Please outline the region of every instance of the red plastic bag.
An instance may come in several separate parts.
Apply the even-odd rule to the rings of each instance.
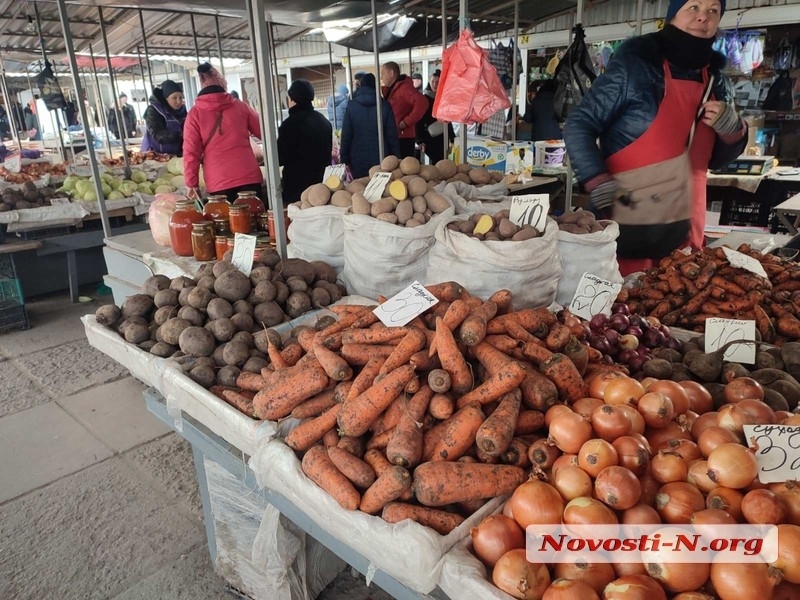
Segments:
[[[470,124],[486,122],[496,112],[507,109],[512,106],[495,68],[488,59],[488,52],[476,44],[470,30],[465,29],[461,34],[458,41],[444,51],[442,73],[433,108],[433,117],[440,121]]]

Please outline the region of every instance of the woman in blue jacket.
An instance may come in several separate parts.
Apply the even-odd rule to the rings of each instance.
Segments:
[[[607,218],[613,215],[613,209],[631,210],[630,206],[623,207],[631,190],[622,189],[615,176],[676,159],[685,152],[694,126],[689,158],[691,174],[688,181],[677,182],[691,197],[691,206],[685,218],[674,221],[620,226],[618,246],[621,273],[626,274],[648,268],[655,260],[688,243],[694,249],[702,248],[704,239],[707,169],[727,164],[742,152],[746,141],[747,127],[734,108],[730,83],[722,73],[725,58],[712,49],[726,0],[670,0],[664,30],[626,41],[619,49],[604,72],[594,83],[581,102],[568,117],[564,131],[566,147],[579,180],[589,194],[594,210]],[[660,183],[658,173],[652,173],[652,183]]]
[[[341,162],[349,166],[353,179],[368,176],[370,168],[380,163],[378,139],[377,105],[375,88],[376,82],[374,75],[367,73],[363,77],[354,97],[348,104],[342,126],[340,153]],[[384,149],[384,155],[400,155],[400,148],[398,134],[392,109],[387,100],[381,100]]]

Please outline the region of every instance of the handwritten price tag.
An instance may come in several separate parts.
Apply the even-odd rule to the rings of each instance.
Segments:
[[[761,483],[783,482],[797,479],[800,471],[800,426],[770,425],[744,425],[743,430],[749,447],[756,449],[755,456],[758,467],[758,478]]]
[[[50,201],[51,206],[65,205],[69,205],[71,201],[67,198],[51,198]]]
[[[385,172],[377,172],[372,178],[368,184],[364,192],[365,198],[371,203],[375,202],[381,199],[383,196],[384,189],[391,178],[391,173]]]
[[[545,230],[550,204],[549,195],[543,194],[536,195],[516,196],[511,197],[511,205],[509,219],[518,226],[531,225],[541,232]]]
[[[590,273],[584,273],[579,282],[569,308],[572,313],[586,320],[590,320],[594,316],[598,314],[610,315],[612,306],[622,288],[622,284],[612,283]]]
[[[705,352],[710,353],[718,350],[730,342],[738,340],[755,341],[755,320],[740,320],[717,318],[708,318],[706,322],[705,342],[706,342]],[[754,344],[734,344],[724,352],[724,360],[748,364],[754,364],[756,355],[756,349]]]
[[[439,300],[424,288],[419,282],[415,282],[379,306],[373,311],[383,324],[389,327],[405,325],[431,307],[437,304]]]
[[[236,233],[232,260],[232,264],[240,271],[249,277],[251,272],[256,242],[256,237],[251,235]]]
[[[92,170],[90,165],[67,165],[67,175],[73,175],[83,177],[90,177],[93,175]],[[101,172],[105,169],[99,168],[99,172]]]
[[[329,177],[336,175],[343,183],[346,176],[346,164],[339,164],[337,165],[331,165],[326,167],[323,178],[322,183],[325,183]]]
[[[768,280],[768,276],[761,264],[756,259],[739,252],[723,246],[723,250],[731,266],[744,269],[749,271]]]
[[[4,162],[4,167],[9,171],[13,173],[19,173],[21,169],[21,155],[16,153],[15,155],[7,157]]]

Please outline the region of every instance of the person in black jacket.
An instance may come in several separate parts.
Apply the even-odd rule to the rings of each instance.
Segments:
[[[421,151],[428,156],[432,165],[444,158],[444,136],[446,130],[448,135],[448,141],[455,140],[454,130],[451,124],[441,122],[434,118],[432,113],[441,74],[441,70],[437,69],[431,75],[428,83],[423,93],[428,102],[428,107],[423,118],[416,124],[416,139]]]
[[[322,182],[325,168],[331,164],[332,152],[332,126],[326,117],[316,111],[312,104],[315,94],[313,86],[306,80],[298,79],[293,82],[288,90],[289,115],[279,127],[277,140],[279,163],[283,168],[283,201],[288,204],[299,200],[302,192],[311,185]]]
[[[136,115],[132,106],[128,104],[128,100],[127,96],[124,92],[119,95],[118,105],[124,121],[125,127],[125,136],[131,138],[136,137]],[[120,138],[119,128],[117,122],[117,111],[114,106],[108,109],[107,119],[108,127],[112,134],[118,139]]]
[[[554,97],[557,87],[557,80],[551,79],[543,82],[533,96],[531,100],[526,106],[526,110],[522,120],[531,124],[531,141],[561,140],[563,136],[556,115],[554,104]]]
[[[376,84],[375,76],[370,73],[364,73],[353,98],[348,104],[343,121],[340,149],[341,162],[349,166],[352,177],[357,178],[368,176],[370,168],[380,162],[378,139]],[[394,115],[390,104],[382,98],[382,123],[384,143],[384,156],[389,155],[400,156],[400,145]]]

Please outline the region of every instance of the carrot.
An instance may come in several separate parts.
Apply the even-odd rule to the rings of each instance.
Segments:
[[[438,443],[434,446],[432,460],[436,461],[441,460],[454,461],[466,453],[475,441],[475,436],[485,417],[480,406],[473,402],[466,405],[455,413],[446,421],[446,425]]]
[[[660,302],[655,306],[650,313],[650,315],[656,318],[661,319],[672,310],[672,306],[670,305],[669,301],[665,300]]]
[[[325,433],[322,439],[322,443],[324,447],[336,446],[339,442],[341,438],[340,438],[336,429],[333,427]]]
[[[700,311],[702,306],[715,292],[715,290],[725,291],[714,285],[709,285],[701,290],[701,291],[687,302],[682,309],[685,314],[696,314]]]
[[[447,535],[464,522],[464,518],[457,514],[445,511],[399,502],[390,502],[383,509],[381,516],[384,520],[390,523],[398,523],[409,519],[432,529],[441,535]]]
[[[525,470],[514,466],[475,464],[456,462],[439,461],[423,463],[413,471],[413,485],[417,500],[424,506],[443,506],[454,503],[495,497],[513,492],[521,484],[528,478]]]
[[[682,276],[688,279],[692,280],[696,280],[700,274],[702,268],[695,262],[689,261],[680,265],[680,272]]]
[[[317,417],[304,422],[299,425],[288,434],[284,441],[291,448],[296,451],[302,451],[306,450],[322,439],[336,424],[336,418],[341,409],[342,404],[336,404]]]
[[[424,286],[427,291],[441,301],[451,302],[460,299],[465,290],[461,285],[453,281],[434,284]]]
[[[776,325],[777,332],[791,339],[796,339],[800,338],[800,320],[794,317],[782,317],[777,320]]]
[[[521,393],[518,389],[504,395],[501,399],[498,408],[492,412],[480,426],[476,434],[476,442],[478,449],[493,457],[499,457],[506,450],[513,439],[521,404]]]
[[[368,449],[375,449],[384,450],[386,449],[394,434],[394,429],[389,429],[377,434],[373,434],[367,442],[366,447]]]
[[[284,347],[281,352],[281,356],[285,364],[289,366],[293,366],[296,365],[305,353],[302,347],[297,343],[293,343]]]
[[[430,402],[428,409],[430,414],[435,418],[439,420],[444,420],[450,418],[454,411],[454,400],[449,394],[443,393],[438,393],[433,396]]]
[[[554,352],[558,352],[562,350],[570,340],[571,332],[568,327],[560,323],[555,323],[551,329],[546,339],[546,345],[548,349]]]
[[[522,394],[522,400],[524,405],[529,408],[541,411],[545,411],[558,402],[558,391],[554,383],[531,366],[524,362],[522,365],[525,369],[526,375],[519,387]]]
[[[267,386],[267,379],[260,374],[247,371],[243,371],[237,376],[236,383],[237,387],[243,389],[257,392]]]
[[[277,371],[271,376],[268,387],[255,394],[254,403],[256,413],[262,420],[276,420],[288,416],[296,406],[325,389],[328,385],[328,378],[324,370],[319,365],[311,365],[307,366],[295,366]]]
[[[340,438],[336,446],[359,458],[363,456],[366,444],[363,437],[359,437],[357,438],[345,436],[345,437]]]
[[[516,361],[508,360],[507,364],[480,385],[470,392],[462,396],[458,401],[457,405],[460,409],[471,403],[476,402],[484,404],[497,400],[505,394],[511,391],[519,386],[525,378],[526,372],[520,363]]]
[[[399,421],[394,430],[394,434],[387,446],[386,453],[389,460],[393,464],[408,468],[412,468],[419,464],[422,457],[424,436],[419,423],[407,409],[400,417]]]
[[[451,303],[444,315],[441,317],[445,324],[451,332],[457,328],[469,314],[471,309],[468,303],[460,298]],[[437,348],[437,342],[435,337],[429,348],[429,356],[434,356]],[[436,318],[433,320],[435,329]]]
[[[545,426],[544,417],[544,413],[539,410],[524,410],[519,412],[514,432],[514,436],[526,435],[534,433],[541,429]]]
[[[484,341],[498,350],[505,353],[509,353],[523,345],[521,341],[509,335],[497,334],[485,336]],[[531,335],[524,332],[529,336]]]
[[[501,457],[501,462],[508,465],[511,465],[526,469],[531,466],[530,460],[528,457],[528,449],[530,444],[518,437],[515,437]]]
[[[540,338],[540,332],[544,331],[541,337],[545,337],[550,328],[557,322],[557,317],[551,312],[543,307],[540,308],[519,310],[513,313],[508,313],[526,329],[526,330]]]
[[[335,315],[340,316],[346,313],[355,312],[360,312],[361,306],[357,305],[331,305],[325,308],[335,314]]]
[[[371,387],[385,358],[377,356],[369,360],[353,381],[352,385],[346,397],[346,401],[352,400]]]
[[[296,334],[296,338],[301,347],[307,352],[312,351],[317,332],[313,328],[309,327],[298,328],[301,330]]]
[[[374,435],[379,434],[387,430],[394,429],[397,425],[400,419],[401,414],[406,411],[406,406],[409,400],[401,393],[380,416],[378,416],[372,424],[370,428]]]
[[[665,272],[667,281],[671,294],[678,294],[684,291],[684,287],[680,276],[680,272],[674,267],[670,267]]]
[[[270,362],[275,370],[279,370],[284,369],[290,366],[282,354],[281,349],[272,342],[269,335],[267,336],[267,352]]]
[[[487,301],[471,311],[469,316],[463,321],[459,329],[459,335],[461,342],[468,346],[474,346],[481,342],[487,334],[487,322],[495,316],[497,312],[497,305],[493,302]]]
[[[341,316],[338,321],[334,323],[317,333],[317,339],[320,340],[336,333],[341,332],[351,327],[355,328],[366,327],[378,321],[378,319],[369,307],[362,306]],[[370,315],[375,318],[370,318]]]
[[[361,500],[359,493],[345,475],[341,473],[331,460],[325,448],[318,445],[311,448],[304,455],[301,464],[302,469],[306,476],[318,486],[324,490],[345,510],[356,510]]]
[[[293,418],[302,419],[310,417],[314,417],[319,415],[337,403],[335,396],[335,388],[329,388],[296,406],[292,411],[289,416]]]
[[[429,350],[424,349],[414,354],[409,360],[409,363],[418,371],[429,371],[441,367],[440,361],[437,355],[429,356]]]
[[[352,378],[353,372],[347,362],[343,357],[327,348],[318,340],[315,343],[313,353],[328,376],[335,381],[344,381]]]
[[[403,365],[408,363],[412,355],[426,347],[427,337],[420,329],[410,329],[386,360],[382,366],[379,373],[384,374],[388,373]]]
[[[449,374],[444,369],[434,369],[428,373],[428,377],[427,380],[428,384],[433,391],[437,393],[445,393],[451,388],[451,379]]]
[[[376,476],[374,470],[367,463],[343,449],[336,446],[332,446],[327,449],[328,455],[335,466],[358,488],[365,489],[370,487],[376,480]]]
[[[378,477],[389,468],[393,465],[388,460],[383,452],[380,449],[375,448],[366,450],[366,451],[361,459],[372,467]]]
[[[745,294],[745,290],[734,282],[718,275],[716,275],[711,278],[710,283],[724,290],[729,294],[736,296],[742,296]]]
[[[575,365],[581,375],[585,372],[589,361],[588,347],[580,343],[576,337],[570,335],[570,340],[562,351]]]
[[[359,436],[364,434],[373,422],[383,411],[387,409],[402,391],[405,386],[414,376],[414,369],[409,365],[404,365],[387,374],[379,383],[374,384],[359,396],[345,402],[343,409],[339,415],[338,422],[341,431],[344,435]]]
[[[533,342],[528,342],[522,349],[522,354],[530,361],[534,364],[537,365],[545,361],[553,356],[553,352],[542,346]]]
[[[394,350],[394,346],[388,345],[344,344],[340,351],[341,356],[352,366],[361,366],[365,365],[374,357],[380,357],[385,360]]]
[[[512,304],[513,299],[512,292],[506,289],[502,289],[495,292],[488,298],[488,302],[494,302],[497,306],[496,314],[505,314],[514,310]]]
[[[359,318],[354,321],[351,325],[352,329],[366,328],[379,322],[379,318],[375,314],[373,311],[375,307],[370,307],[369,312],[363,315]],[[347,329],[346,327],[343,329]]]
[[[583,378],[573,363],[565,355],[556,353],[540,365],[540,369],[544,375],[550,379],[555,384],[561,398],[566,401],[573,402],[581,398],[588,396],[588,387]]]
[[[599,350],[589,347],[588,346],[587,351],[588,359],[589,363],[596,363],[600,362],[603,358],[603,354]]]
[[[404,389],[404,393],[409,394],[415,394],[420,389],[421,385],[419,376],[415,375],[413,379],[406,385]]]
[[[756,304],[754,308],[756,325],[761,337],[764,342],[771,343],[774,341],[776,333],[775,328],[772,322],[764,309],[760,304]]]
[[[412,480],[412,476],[405,468],[398,466],[393,466],[381,474],[372,486],[369,487],[364,494],[359,505],[360,510],[368,514],[376,514],[382,510],[384,506],[390,502],[399,498],[407,490],[411,487]]]
[[[315,336],[314,344],[319,344],[328,349],[335,352],[340,350],[343,344],[342,342],[343,332],[337,332],[324,337]]]
[[[251,417],[255,418],[255,414],[252,399],[245,395],[239,390],[223,386],[214,386],[208,390],[244,414]]]
[[[441,362],[443,369],[448,372],[451,378],[452,389],[457,393],[465,393],[472,389],[473,381],[472,374],[468,365],[457,345],[451,331],[444,323],[442,319],[437,319],[436,326],[437,353]]]
[[[409,329],[405,327],[384,327],[376,329],[348,329],[342,333],[342,340],[343,344],[388,344],[397,343],[408,333]]]
[[[344,381],[346,382],[341,382],[335,386],[334,391],[334,401],[337,403],[343,403],[346,399],[353,385],[353,381]]]

